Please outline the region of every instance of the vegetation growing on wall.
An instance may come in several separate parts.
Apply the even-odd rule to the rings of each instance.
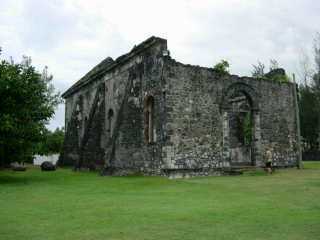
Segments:
[[[285,72],[285,70],[279,67],[279,63],[276,60],[272,59],[270,61],[269,73],[265,73],[265,65],[259,61],[258,62],[256,65],[253,65],[252,76],[253,77],[259,79],[268,80],[281,83],[289,82],[291,80],[290,79]]]
[[[269,79],[275,82],[284,83],[290,82],[290,79],[288,75],[286,74],[282,75],[284,74],[275,74],[274,76]]]
[[[248,146],[249,145],[250,145],[252,141],[253,127],[252,115],[251,112],[247,112],[245,116],[243,124],[244,134],[244,144]]]
[[[230,65],[229,65],[228,61],[224,60],[221,60],[220,62],[216,64],[213,68],[214,72],[218,75],[221,76],[225,75],[229,73],[229,69]]]
[[[252,77],[259,79],[260,79],[264,78],[265,72],[265,65],[262,63],[258,61],[257,65],[251,65],[253,66]]]

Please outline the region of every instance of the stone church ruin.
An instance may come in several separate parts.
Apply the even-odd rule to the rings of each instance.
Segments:
[[[90,71],[63,94],[65,101],[65,118],[66,134],[60,164],[73,166],[77,168],[101,169],[104,174],[124,175],[134,173],[169,176],[174,175],[189,176],[218,174],[231,169],[243,166],[252,166],[261,167],[265,165],[265,152],[271,148],[274,165],[280,167],[290,167],[297,166],[299,158],[295,94],[295,83],[281,83],[227,74],[222,75],[209,68],[182,64],[170,57],[166,39],[151,37],[135,47],[127,54],[121,56],[114,60],[108,57]]]

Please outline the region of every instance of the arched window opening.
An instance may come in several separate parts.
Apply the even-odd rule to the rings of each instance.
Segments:
[[[154,113],[154,98],[151,96],[150,96],[146,98],[145,103],[144,109],[145,117],[145,124],[144,131],[145,141],[146,143],[150,143],[154,142],[153,131],[154,125],[153,121]]]
[[[111,133],[112,127],[112,122],[114,113],[112,109],[109,109],[108,114],[108,120],[107,131]]]
[[[82,109],[81,102],[79,99],[78,103],[76,103],[75,111],[76,123],[77,128],[78,128],[79,130],[82,125],[83,118],[82,113]]]
[[[85,121],[84,124],[86,128],[88,123],[88,118],[89,117],[85,116]]]

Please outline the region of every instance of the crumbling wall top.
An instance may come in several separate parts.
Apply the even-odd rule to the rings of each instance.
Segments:
[[[163,44],[166,46],[168,40],[153,36],[138,45],[135,45],[131,51],[129,53],[122,55],[114,60],[110,57],[108,57],[105,59],[91,70],[83,77],[74,84],[65,92],[62,95],[63,98],[67,98],[79,89],[98,78],[99,78],[106,73],[119,66],[124,64],[137,55],[148,48],[158,43]]]

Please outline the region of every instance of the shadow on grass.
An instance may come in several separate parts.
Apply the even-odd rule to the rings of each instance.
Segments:
[[[41,173],[41,172],[40,168],[39,170],[28,170],[25,172],[15,172],[11,170],[1,170],[0,173],[0,186],[9,184],[16,185],[23,185],[37,183],[51,182],[55,181],[55,177],[48,177],[48,174],[52,174],[55,172],[49,172]],[[32,171],[32,174],[30,174],[30,171]],[[39,173],[36,172],[39,171]],[[43,176],[40,175],[43,174]]]
[[[28,176],[22,176],[24,177],[18,176],[0,176],[0,186],[3,185],[22,185],[31,184],[35,182],[43,182],[48,180],[48,179],[40,177]]]
[[[257,171],[252,171],[244,172],[243,176],[266,176],[271,174],[268,173],[264,170],[255,170]]]

